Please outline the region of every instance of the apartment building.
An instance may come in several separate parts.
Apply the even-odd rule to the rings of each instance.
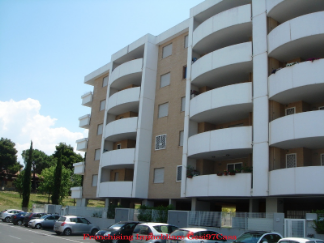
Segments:
[[[148,34],[113,54],[109,63],[86,76],[83,83],[93,85],[93,91],[82,96],[82,104],[91,107],[91,114],[79,118],[81,127],[89,129],[89,137],[77,141],[77,149],[86,152],[86,161],[75,164],[75,172],[84,176],[82,188],[71,188],[73,197],[77,199],[79,205],[85,205],[88,199],[105,199],[107,204],[113,203],[132,208],[135,204],[158,205],[173,204],[178,210],[220,211],[225,206],[235,207],[238,212],[273,212],[308,211],[322,208],[324,190],[324,0],[206,0],[190,10],[190,18],[156,36]],[[234,175],[224,175],[224,170],[243,171]],[[191,167],[194,171],[195,176],[186,176]]]

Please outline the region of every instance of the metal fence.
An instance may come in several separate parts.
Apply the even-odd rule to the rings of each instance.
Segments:
[[[167,210],[163,210],[145,209],[129,209],[128,220],[132,221],[134,220],[135,221],[154,222],[167,222],[168,216],[168,212]]]
[[[95,207],[87,207],[71,206],[67,206],[64,211],[65,211],[64,214],[67,215],[74,215],[86,217],[93,217],[102,218],[105,208]]]

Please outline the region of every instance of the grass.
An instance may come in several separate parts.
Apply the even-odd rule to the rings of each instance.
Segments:
[[[2,211],[5,209],[21,209],[22,197],[21,199],[18,192],[10,191],[0,191],[0,211]],[[48,196],[44,194],[31,193],[30,196],[29,208],[32,208],[33,203],[34,204],[50,204],[51,202],[52,201],[48,201]],[[104,207],[104,201],[96,200],[89,200],[87,207]],[[75,200],[69,197],[68,197],[63,200],[63,206],[74,206],[75,204]]]

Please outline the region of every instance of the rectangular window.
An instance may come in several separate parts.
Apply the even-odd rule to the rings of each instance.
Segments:
[[[324,154],[322,154],[320,155],[321,161],[321,165],[324,166]]]
[[[169,85],[170,85],[170,73],[166,73],[168,74],[161,75],[160,82],[160,86],[161,88],[166,86]]]
[[[106,100],[102,100],[101,102],[100,100],[100,111],[102,110],[106,110],[105,109]]]
[[[227,170],[237,170],[242,169],[242,164],[244,163],[240,162],[237,162],[239,163],[231,163],[227,164]]]
[[[92,186],[97,186],[98,176],[99,175],[92,175]]]
[[[163,183],[164,181],[164,168],[157,168],[159,169],[154,169],[154,183]]]
[[[177,166],[177,172],[176,170],[177,175],[176,176],[176,181],[178,181],[176,182],[181,181],[182,171],[182,166],[180,165],[181,166]]]
[[[121,149],[121,144],[117,144],[117,149]]]
[[[168,116],[168,103],[163,104],[159,105],[158,110],[158,118],[164,117]]]
[[[294,154],[286,154],[286,168],[290,168],[297,167],[297,157],[296,153],[292,153]]]
[[[99,124],[97,128],[97,135],[101,135],[103,131],[103,124]]]
[[[168,56],[172,55],[172,43],[168,45],[163,47],[162,52],[162,58],[168,57]]]
[[[95,160],[100,160],[100,149],[96,149],[95,152]]]
[[[180,131],[179,136],[179,146],[183,146],[183,141],[184,131]]]
[[[187,48],[188,46],[188,36],[187,34],[184,38],[184,48]]]
[[[285,115],[289,115],[297,113],[296,112],[296,108],[294,107],[289,108],[285,109]]]
[[[181,100],[181,111],[185,111],[185,97],[182,97]]]
[[[184,79],[186,79],[187,73],[187,66],[183,66],[183,70],[182,77]]]
[[[104,77],[103,80],[102,87],[104,87],[108,85],[108,76]]]
[[[166,134],[162,135],[160,135],[156,136],[155,141],[155,150],[159,150],[167,148],[166,147]]]

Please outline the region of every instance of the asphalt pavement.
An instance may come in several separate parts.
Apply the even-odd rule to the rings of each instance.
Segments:
[[[0,243],[58,243],[56,242],[63,243],[96,243],[95,239],[84,239],[83,235],[62,236],[58,236],[53,230],[49,229],[43,230],[45,229],[33,229],[22,226],[14,225],[11,223],[5,223],[0,220]]]

